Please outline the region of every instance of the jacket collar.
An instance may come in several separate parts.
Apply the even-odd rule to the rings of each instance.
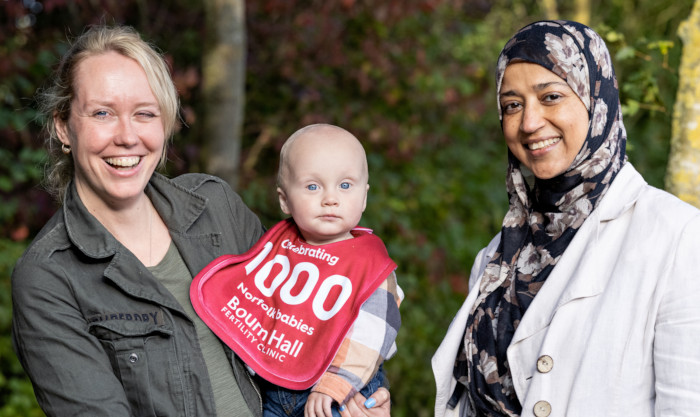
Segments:
[[[637,201],[648,184],[634,167],[629,163],[625,163],[610,187],[607,194],[615,197],[605,198],[601,202],[599,210],[600,214],[599,220],[602,222],[613,220],[621,215],[632,207]]]
[[[207,199],[204,197],[181,186],[158,173],[154,173],[145,190],[145,192],[152,202],[157,211],[164,221],[170,230],[181,234],[185,234],[200,216],[207,206]]]
[[[120,245],[117,241],[95,217],[86,208],[78,195],[74,180],[71,181],[66,192],[62,206],[64,221],[69,240],[84,254],[89,257],[97,259],[105,258],[114,255],[117,251]]]
[[[618,218],[634,205],[647,185],[642,176],[627,162],[622,168],[598,206],[584,223],[575,236],[523,317],[515,333],[510,346],[514,346],[520,341],[534,334],[549,325],[558,308],[575,299],[594,296],[602,292],[606,285],[610,275],[602,272],[609,269],[609,264],[616,261],[616,254],[607,254],[598,241],[601,226],[605,223]]]
[[[63,208],[64,220],[69,238],[74,245],[87,256],[96,259],[106,258],[114,255],[123,247],[87,209],[79,198],[74,182],[71,182],[64,198]],[[154,173],[146,187],[145,192],[150,199],[155,208],[170,230],[184,234],[199,217],[206,207],[207,202],[205,198],[178,185],[158,173]]]
[[[103,225],[89,212],[80,199],[72,182],[64,199],[63,211],[67,233],[72,243],[86,256],[95,259],[111,258],[104,272],[104,276],[128,293],[136,297],[151,300],[175,310],[183,312],[182,308],[169,291],[157,281],[143,264],[111,235]],[[178,185],[160,174],[154,173],[145,190],[147,195],[173,235],[186,235],[187,231],[200,216],[206,207],[207,199]]]

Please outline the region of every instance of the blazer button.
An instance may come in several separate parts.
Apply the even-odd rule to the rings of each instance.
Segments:
[[[553,359],[549,356],[547,355],[543,355],[538,359],[537,364],[537,370],[541,373],[547,373],[551,371],[553,367]]]
[[[533,410],[536,417],[546,417],[550,415],[551,413],[551,405],[546,401],[538,401],[534,406]]]
[[[139,361],[139,357],[138,354],[134,353],[132,353],[128,358],[129,362],[133,364]]]

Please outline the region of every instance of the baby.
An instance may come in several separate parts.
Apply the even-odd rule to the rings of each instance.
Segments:
[[[291,216],[304,242],[312,248],[359,237],[372,231],[357,227],[366,206],[368,188],[368,165],[363,147],[353,135],[340,127],[324,124],[305,126],[288,138],[281,150],[277,190],[282,211]],[[383,384],[382,363],[396,352],[395,338],[401,323],[398,308],[403,296],[392,270],[362,305],[360,313],[343,340],[329,367],[312,387],[306,391],[291,390],[267,383],[264,395],[264,416],[338,416],[345,408],[345,403],[358,391],[367,397]],[[352,247],[353,264],[364,262],[368,249]],[[357,245],[362,245],[363,239],[357,239]]]

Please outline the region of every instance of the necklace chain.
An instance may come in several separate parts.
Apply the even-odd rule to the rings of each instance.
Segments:
[[[149,204],[149,264],[153,263],[152,253],[153,243],[153,212],[154,208]]]

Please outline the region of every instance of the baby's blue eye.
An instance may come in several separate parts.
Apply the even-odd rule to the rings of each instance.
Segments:
[[[309,190],[314,191],[318,189],[318,186],[315,184],[311,184],[306,187]]]
[[[340,184],[340,187],[343,189],[349,189],[351,185],[347,182],[344,182]]]

